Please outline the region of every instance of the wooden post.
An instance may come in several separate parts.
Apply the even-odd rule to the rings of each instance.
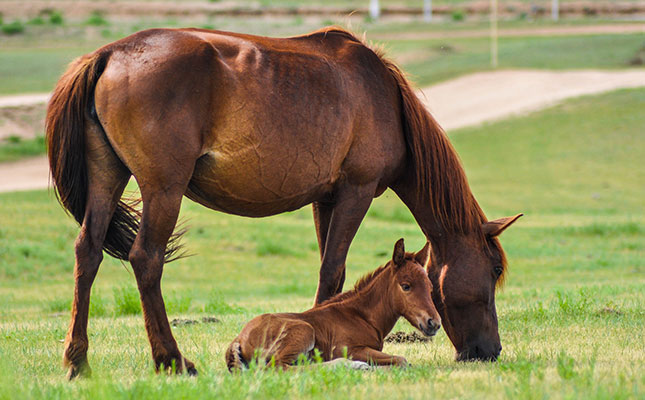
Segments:
[[[498,65],[498,33],[497,18],[498,20],[497,9],[498,7],[497,0],[491,0],[490,7],[491,5],[490,24],[491,46],[491,66],[496,69]]]

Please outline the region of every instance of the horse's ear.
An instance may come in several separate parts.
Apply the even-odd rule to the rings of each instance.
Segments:
[[[493,237],[500,235],[501,233],[524,214],[520,213],[512,217],[506,217],[483,223],[482,226],[483,233],[488,236]]]
[[[426,242],[425,246],[418,252],[416,253],[414,257],[415,261],[416,261],[425,268],[426,268],[428,262],[430,257],[430,243]]]
[[[402,238],[395,243],[394,250],[392,260],[395,266],[400,267],[404,262],[405,256],[404,239]]]

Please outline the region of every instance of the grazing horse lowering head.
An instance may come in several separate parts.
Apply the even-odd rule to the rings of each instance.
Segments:
[[[391,262],[393,274],[393,278],[390,282],[389,290],[396,313],[401,315],[415,327],[428,336],[434,336],[441,325],[441,318],[433,302],[431,293],[433,288],[424,268],[428,262],[430,253],[428,243],[419,253],[405,253],[403,239],[399,239],[395,246]]]
[[[503,283],[506,267],[506,260],[497,236],[519,218],[522,214],[512,217],[508,217],[482,223],[481,234],[457,235],[447,238],[432,251],[428,265],[428,275],[435,289],[432,293],[433,300],[442,318],[444,329],[455,347],[457,361],[495,361],[499,355],[502,348],[498,331],[498,323],[495,302],[495,289]]]

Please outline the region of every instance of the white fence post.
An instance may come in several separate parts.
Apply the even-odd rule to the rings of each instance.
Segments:
[[[424,6],[423,10],[424,16],[424,21],[429,22],[432,20],[432,0],[424,0]]]
[[[375,20],[379,18],[380,16],[380,9],[379,0],[371,0],[370,2],[369,13],[371,18]]]
[[[497,0],[491,0],[490,4],[491,10],[490,19],[491,31],[490,29],[491,39],[491,66],[496,69],[498,65],[498,41],[497,18],[498,20],[497,9],[498,7]]]
[[[559,17],[559,1],[557,0],[552,0],[552,18],[554,21],[558,21]]]

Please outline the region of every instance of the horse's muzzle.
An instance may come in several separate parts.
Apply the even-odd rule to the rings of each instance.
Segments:
[[[460,351],[456,355],[456,361],[476,361],[495,362],[501,353],[502,347],[500,344],[491,349],[487,350],[482,346],[474,345]]]

